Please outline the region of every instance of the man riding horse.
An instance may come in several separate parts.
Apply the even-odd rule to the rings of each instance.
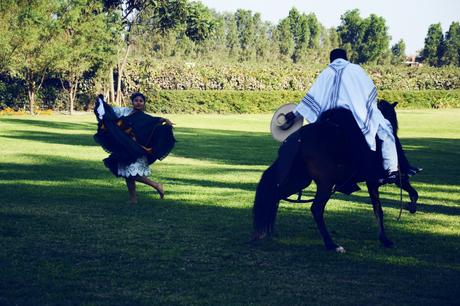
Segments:
[[[324,219],[324,212],[326,205],[334,191],[350,194],[359,189],[357,182],[365,182],[371,199],[374,214],[378,224],[378,238],[384,247],[390,247],[394,244],[386,235],[384,226],[382,206],[379,197],[379,185],[390,183],[395,183],[410,194],[409,212],[415,213],[418,193],[409,183],[409,177],[422,170],[409,165],[397,136],[397,121],[395,109],[396,104],[381,100],[377,101],[376,87],[360,66],[350,63],[343,49],[334,49],[330,55],[331,64],[322,72],[305,97],[291,112],[282,113],[284,105],[274,115],[272,134],[276,140],[284,140],[278,151],[278,157],[264,172],[257,186],[253,209],[253,241],[260,240],[273,234],[279,203],[283,199],[300,192],[315,181],[316,193],[310,209],[327,250],[346,251],[343,247],[335,243],[327,229]],[[302,117],[306,118],[311,124],[298,127]],[[290,133],[283,133],[291,130],[296,132]]]
[[[347,58],[346,50],[340,49],[333,49],[330,54],[330,64],[318,77],[306,95],[293,111],[285,115],[289,125],[298,120],[304,118],[310,123],[315,122],[322,113],[330,109],[340,107],[351,111],[371,151],[376,151],[376,134],[382,142],[382,148],[383,166],[386,171],[386,175],[378,180],[380,184],[395,183],[398,179],[398,153],[403,157],[404,153],[395,139],[392,126],[377,107],[377,91],[373,82],[360,65],[350,63]],[[407,174],[412,175],[423,169],[408,165]]]

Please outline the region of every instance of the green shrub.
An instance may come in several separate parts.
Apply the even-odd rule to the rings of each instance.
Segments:
[[[124,83],[126,91],[130,92],[135,90],[148,91],[154,88],[158,90],[305,90],[309,88],[317,76],[325,67],[324,65],[286,64],[275,63],[271,64],[226,63],[209,63],[161,62],[157,61],[139,62],[129,62],[125,75]],[[460,89],[460,67],[445,67],[441,68],[429,67],[411,67],[387,65],[363,66],[374,81],[378,90],[441,90]]]
[[[271,112],[283,104],[290,102],[298,103],[303,97],[305,93],[304,91],[289,91],[285,90],[273,91],[253,91],[219,90],[164,90],[160,91],[146,92],[148,100],[147,105],[147,111],[158,113],[264,113]],[[379,98],[399,102],[398,108],[445,108],[460,107],[460,90],[435,90],[413,91],[395,91],[388,90],[379,92]]]

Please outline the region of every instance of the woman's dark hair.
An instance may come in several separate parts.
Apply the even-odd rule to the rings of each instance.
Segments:
[[[135,98],[140,97],[143,99],[144,103],[146,102],[146,98],[142,93],[136,92],[137,93],[133,93],[130,98],[131,100],[131,102],[133,102]]]
[[[338,49],[333,49],[330,53],[330,63],[332,63],[335,59],[340,58],[347,60],[348,60],[346,51],[344,49],[336,48]]]

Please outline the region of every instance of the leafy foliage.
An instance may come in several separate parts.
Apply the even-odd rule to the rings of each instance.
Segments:
[[[332,48],[341,47],[346,48],[352,61],[369,65],[367,68],[379,89],[419,90],[459,88],[459,73],[454,69],[433,70],[386,66],[403,62],[405,47],[402,40],[389,49],[387,27],[383,18],[373,14],[363,19],[358,10],[347,11],[341,17],[341,25],[337,28],[324,28],[313,13],[301,12],[292,7],[287,16],[276,24],[262,21],[260,13],[240,9],[233,13],[217,13],[199,2],[184,0],[46,0],[19,1],[5,0],[0,2],[0,68],[2,104],[12,103],[13,91],[20,93],[27,92],[28,108],[32,111],[37,97],[41,106],[61,109],[65,104],[68,110],[85,108],[96,93],[104,93],[117,105],[133,90],[144,90],[148,92],[165,89],[236,90],[307,90],[316,76],[328,62],[328,53]],[[457,22],[452,24],[444,39],[440,25],[430,27],[423,55],[426,64],[438,66],[444,65],[458,66],[460,59],[459,26]],[[22,96],[14,107],[24,107]],[[17,90],[18,86],[25,86],[27,90]]]
[[[359,63],[375,63],[385,55],[388,48],[389,42],[388,27],[386,26],[384,18],[372,14],[368,17],[363,19],[360,17],[359,10],[355,9],[347,12],[341,16],[342,23],[337,29],[337,31],[340,35],[343,47],[348,50],[350,59],[354,62]]]
[[[401,38],[396,44],[391,47],[392,58],[391,61],[392,64],[401,64],[405,59],[405,49],[406,47],[404,42]]]
[[[445,35],[444,47],[444,51],[442,59],[442,63],[445,65],[460,66],[460,22],[453,22],[450,26],[449,30]]]
[[[425,41],[424,49],[422,51],[422,55],[423,61],[427,63],[432,66],[440,66],[441,62],[443,43],[444,38],[443,35],[441,25],[440,23],[430,25]]]
[[[216,91],[184,90],[164,90],[160,91],[147,92],[148,101],[147,106],[147,111],[156,113],[225,113],[224,114],[235,113],[241,114],[246,113],[271,113],[281,105],[289,102],[298,103],[305,96],[305,91],[288,91],[284,90],[270,91],[245,91],[223,90]],[[399,102],[398,108],[420,109],[425,108],[456,108],[460,107],[460,90],[441,91],[437,90],[415,91],[387,90],[379,92],[379,97],[386,100]]]

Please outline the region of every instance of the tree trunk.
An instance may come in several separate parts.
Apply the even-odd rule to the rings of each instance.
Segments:
[[[115,89],[114,84],[113,71],[113,67],[111,67],[109,71],[109,97],[108,97],[111,104],[114,104],[115,102]]]
[[[74,114],[74,98],[72,97],[72,93],[70,94],[69,105],[69,114],[72,115]]]
[[[74,81],[76,82],[69,82],[69,114],[72,115],[74,114],[74,104],[76,97],[77,88],[78,84],[78,81]]]
[[[74,109],[74,102],[76,101],[76,97],[78,90],[78,85],[79,83],[77,78],[75,81],[75,85],[73,91],[72,98],[73,96],[72,107],[72,113]]]
[[[127,60],[131,46],[131,45],[132,44],[128,43],[124,57],[122,63],[118,65],[118,73],[117,84],[116,103],[120,107],[122,100],[121,81],[126,65]]]
[[[34,113],[35,97],[35,84],[30,84],[28,87],[29,106],[29,110],[31,115],[35,114]]]

